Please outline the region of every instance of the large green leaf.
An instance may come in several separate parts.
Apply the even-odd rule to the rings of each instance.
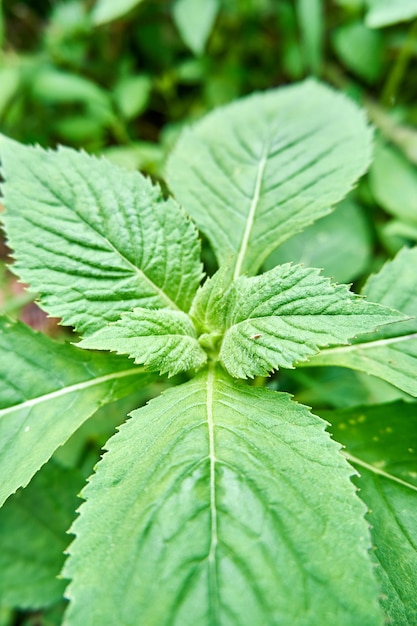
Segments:
[[[417,5],[416,0],[367,0],[368,8],[368,12],[366,16],[366,23],[369,27],[378,28],[389,26],[396,23],[410,20],[417,16]]]
[[[406,321],[400,322],[381,328],[377,333],[359,338],[352,346],[332,348],[323,351],[309,361],[308,365],[335,365],[353,368],[381,378],[409,394],[417,397],[417,276],[416,272],[417,260],[417,248],[408,249],[404,248],[393,260],[386,263],[378,274],[370,277],[362,292],[371,300],[396,309],[413,318]]]
[[[72,325],[82,332],[92,332],[135,307],[188,309],[201,278],[200,247],[196,229],[173,200],[163,201],[160,188],[137,172],[127,172],[105,161],[62,147],[56,152],[21,145],[3,137],[0,142],[2,173],[6,181],[2,186],[6,208],[4,219],[8,239],[17,260],[13,268],[24,281],[41,294],[42,304],[50,314],[63,318],[64,323]]]
[[[232,286],[226,298],[228,307],[225,317],[226,331],[220,348],[220,359],[231,375],[244,378],[259,375],[263,376],[280,367],[292,367],[295,362],[304,360],[324,346],[344,343],[357,334],[374,330],[378,326],[404,318],[391,310],[368,302],[349,291],[348,286],[332,284],[329,279],[320,275],[320,270],[285,263],[257,277],[240,277]]]
[[[220,263],[227,262],[232,254],[236,255],[234,278],[244,272],[254,273],[275,247],[318,218],[330,212],[332,206],[341,200],[368,166],[370,159],[371,134],[362,112],[343,95],[313,81],[253,95],[211,113],[182,135],[168,162],[168,182],[175,195],[209,239]]]
[[[357,467],[361,476],[357,481],[361,496],[369,508],[372,537],[376,548],[374,554],[380,565],[376,570],[383,591],[382,603],[387,613],[387,624],[398,626],[410,626],[417,623],[417,412],[417,404],[397,402],[376,407],[363,407],[325,414],[333,424],[332,428],[335,438],[345,444],[348,457]]]
[[[35,609],[48,606],[60,600],[65,590],[65,583],[62,578],[58,578],[64,562],[64,552],[68,542],[67,531],[72,521],[79,502],[77,495],[84,482],[82,475],[74,470],[63,469],[56,464],[48,463],[36,476],[27,488],[11,497],[0,511],[0,605]]]
[[[68,345],[59,344],[19,323],[12,323],[0,317],[0,504],[19,487],[27,484],[37,470],[48,460],[55,450],[67,440],[77,428],[101,406],[106,403],[133,392],[140,384],[147,380],[140,368],[132,366],[126,359],[114,356],[89,353]]]
[[[130,312],[122,315],[120,320],[103,328],[78,344],[80,347],[114,351],[120,354],[126,354],[135,359],[136,363],[144,364],[148,370],[157,371],[171,375],[193,368],[199,369],[207,360],[207,356],[197,340],[194,326],[189,316],[181,311],[175,311],[168,309],[150,310],[137,308]]]
[[[284,394],[240,384],[220,372],[209,371],[151,401],[146,407],[134,412],[132,417],[107,444],[108,449],[83,494],[86,499],[71,530],[76,536],[63,574],[72,579],[67,594],[71,601],[64,626],[138,626],[253,625],[310,626],[382,625],[377,599],[377,591],[368,553],[368,528],[363,518],[364,510],[350,480],[351,470],[340,453],[338,445],[325,433],[325,423]]]

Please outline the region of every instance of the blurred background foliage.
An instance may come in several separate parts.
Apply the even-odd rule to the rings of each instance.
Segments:
[[[319,267],[339,282],[354,282],[359,289],[367,276],[404,245],[414,245],[417,237],[417,0],[29,0],[0,0],[0,131],[24,143],[38,143],[48,148],[62,143],[105,156],[123,167],[142,170],[162,181],[165,159],[183,126],[201,117],[205,112],[253,91],[284,85],[313,76],[336,87],[365,107],[376,132],[374,162],[368,175],[336,210],[281,246],[266,262],[266,268],[289,260]],[[10,499],[0,516],[0,626],[53,626],[61,623],[63,582],[56,578],[62,564],[62,551],[69,539],[65,534],[76,507],[76,494],[98,458],[101,446],[128,411],[161,390],[158,386],[100,412],[60,450],[27,489]],[[298,400],[317,407],[342,408],[356,404],[397,399],[399,392],[376,379],[338,368],[305,369],[278,373],[269,383],[272,387],[293,392]],[[34,295],[28,294],[7,269],[8,251],[5,242],[0,239],[0,313],[22,318],[27,324],[64,340],[70,336],[33,303]],[[210,251],[203,241],[207,272],[216,268]],[[2,571],[8,586],[1,584]]]

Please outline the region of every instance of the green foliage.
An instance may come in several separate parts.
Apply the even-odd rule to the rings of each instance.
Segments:
[[[123,314],[119,320],[103,328],[78,344],[80,347],[115,351],[119,354],[126,354],[135,359],[136,363],[144,364],[148,370],[172,375],[193,368],[199,369],[207,360],[206,354],[197,341],[195,329],[189,316],[180,311],[173,311],[168,309],[152,310],[136,308],[131,312]]]
[[[369,27],[379,28],[391,25],[399,22],[408,20],[417,17],[417,6],[414,0],[397,0],[393,3],[392,0],[367,0],[368,10],[366,21]]]
[[[324,273],[337,282],[347,282],[357,278],[366,272],[371,256],[372,232],[363,208],[353,199],[349,198],[338,205],[335,211],[314,223],[301,232],[280,245],[270,256],[264,264],[265,269],[271,269],[277,265],[293,261],[311,267],[323,268]]]
[[[417,171],[416,166],[412,164],[398,151],[378,141],[376,146],[375,157],[370,173],[370,184],[374,195],[378,202],[388,213],[406,222],[417,223]]]
[[[374,83],[380,78],[383,67],[383,39],[379,32],[366,27],[361,21],[343,25],[335,31],[333,38],[335,48],[337,53],[349,69],[360,77],[369,82]]]
[[[312,81],[288,89],[250,96],[244,100],[213,112],[202,121],[183,134],[168,162],[168,181],[171,189],[209,239],[220,263],[227,262],[231,254],[235,254],[234,279],[243,272],[255,273],[269,254],[289,237],[323,215],[351,189],[353,184],[368,166],[370,157],[370,131],[361,112],[342,96]]]
[[[185,44],[198,56],[203,53],[207,40],[213,26],[219,7],[219,0],[175,0],[173,6],[173,18],[180,34]]]
[[[143,1],[141,0],[120,0],[116,3],[111,0],[97,0],[92,11],[92,19],[95,24],[99,25],[119,19],[132,10]]]
[[[303,50],[306,63],[313,74],[318,75],[321,73],[323,60],[323,47],[324,13],[323,0],[297,0],[296,4],[298,16],[303,42]]]
[[[320,276],[318,270],[304,268],[287,264],[278,267],[257,277],[241,277],[234,283],[226,303],[224,336],[219,358],[232,376],[245,378],[257,375],[264,376],[278,367],[292,367],[295,362],[304,360],[311,354],[317,352],[318,348],[332,344],[346,343],[349,338],[361,332],[366,332],[382,324],[402,318],[388,309],[380,308],[352,295],[345,285],[332,285],[329,280]]]
[[[111,166],[108,162],[62,148],[56,154],[36,148],[23,147],[3,137],[0,144],[5,163],[3,173],[7,180],[3,188],[6,203],[14,206],[14,212],[6,215],[4,219],[10,244],[15,251],[17,262],[13,268],[40,293],[42,304],[50,314],[62,317],[64,323],[73,325],[77,330],[90,333],[102,327],[103,323],[117,320],[121,313],[134,307],[188,309],[201,277],[197,231],[174,200],[163,200],[160,188],[138,173],[129,173]],[[28,228],[32,232],[29,242],[26,235]],[[34,210],[38,213],[35,224],[33,218]],[[107,188],[103,188],[103,179],[107,181]]]
[[[363,3],[353,0],[329,3],[256,0],[214,2],[121,2],[69,0],[49,8],[36,0],[18,17],[8,2],[4,8],[6,45],[0,58],[0,121],[2,132],[26,143],[82,145],[136,171],[140,166],[161,180],[168,151],[168,183],[176,198],[170,198],[166,186],[82,152],[27,147],[4,137],[0,141],[5,231],[15,260],[12,269],[37,295],[42,308],[82,335],[77,346],[65,344],[71,330],[57,329],[55,341],[5,317],[0,321],[0,491],[6,502],[0,516],[3,539],[0,561],[0,626],[58,626],[164,624],[314,626],[412,624],[416,621],[416,472],[415,387],[416,248],[404,249],[390,262],[391,254],[417,240],[412,198],[415,157],[413,82],[404,80],[406,66],[413,63],[414,31],[400,25],[380,31],[365,29]],[[17,291],[16,282],[0,265],[1,310],[16,317],[30,297]],[[332,210],[357,183],[371,161],[372,135],[363,112],[340,91],[364,101],[379,131],[375,166],[347,200]],[[337,85],[338,91],[311,80],[227,102],[252,91],[293,82],[312,72]],[[76,494],[94,466],[77,516]],[[372,100],[395,105],[392,114]],[[355,279],[354,288],[333,284]],[[64,535],[72,520],[73,541]],[[131,418],[112,436],[132,408]],[[179,137],[184,121],[193,125]],[[197,121],[209,108],[224,105]],[[107,450],[99,463],[99,447]]]
[[[132,393],[140,382],[145,383],[148,377],[126,360],[93,353],[83,355],[78,349],[68,345],[61,345],[19,323],[14,324],[0,317],[0,442],[0,471],[2,478],[0,485],[0,499],[1,503],[20,486],[25,486],[36,472],[51,456],[79,427],[88,418],[103,404]]]
[[[205,373],[152,401],[145,409],[137,410],[108,445],[108,451],[83,495],[88,500],[71,531],[76,534],[64,575],[73,579],[68,591],[71,602],[65,625],[114,624],[115,611],[120,624],[221,624],[231,619],[242,624],[278,623],[291,625],[323,622],[381,624],[371,566],[367,558],[367,530],[362,507],[349,480],[350,470],[326,432],[324,423],[290,400],[289,395],[243,386],[218,371]],[[95,562],[86,567],[85,552],[95,553]],[[329,498],[318,503],[315,493],[325,490]],[[113,528],[110,545],[105,536],[107,528]]]
[[[65,581],[59,576],[65,559],[64,554],[68,541],[66,533],[77,505],[77,494],[83,485],[83,477],[79,471],[62,469],[58,464],[49,463],[38,473],[29,486],[9,499],[0,512],[0,570],[2,574],[0,580],[0,601],[3,605],[35,609],[47,607],[59,601],[65,589]]]
[[[387,623],[406,625],[414,623],[417,618],[417,601],[415,591],[417,583],[417,558],[414,541],[416,522],[417,463],[415,452],[417,448],[417,431],[415,404],[399,402],[375,407],[359,407],[325,415],[332,423],[334,436],[346,446],[347,458],[360,470],[360,477],[355,480],[361,490],[361,496],[370,510],[371,530],[375,549],[375,557],[379,565],[375,570],[383,591],[382,602],[387,615]]]
[[[402,250],[393,261],[387,262],[377,275],[371,276],[363,290],[364,295],[375,302],[390,306],[395,302],[396,308],[412,318],[383,328],[375,334],[358,338],[353,345],[339,348],[331,348],[314,357],[310,364],[317,365],[336,365],[353,368],[380,377],[415,397],[417,396],[417,381],[415,373],[417,354],[417,324],[415,316],[417,305],[417,278],[415,270],[417,259],[417,248]]]

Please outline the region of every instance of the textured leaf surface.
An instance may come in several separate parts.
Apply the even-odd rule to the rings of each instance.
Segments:
[[[198,237],[195,228],[173,200],[163,201],[160,188],[137,172],[127,172],[105,161],[62,147],[56,152],[21,145],[3,137],[0,143],[3,176],[6,181],[2,186],[6,208],[4,219],[8,239],[17,260],[13,268],[23,280],[40,293],[43,306],[52,315],[63,318],[64,323],[75,326],[79,331],[89,333],[118,318],[120,314],[135,307],[188,309],[201,278]]]
[[[193,302],[190,313],[196,327],[200,333],[211,333],[220,336],[226,327],[227,310],[229,305],[228,299],[228,295],[232,279],[232,269],[231,265],[224,265],[211,277],[208,278],[199,289]]]
[[[147,369],[173,375],[191,368],[199,369],[207,360],[206,354],[199,344],[196,338],[196,331],[189,316],[182,312],[167,309],[151,310],[137,308],[132,312],[124,314],[120,320],[104,328],[85,340],[81,341],[78,345],[85,348],[115,351],[119,354],[126,354],[135,359],[136,363],[145,365]]]
[[[122,17],[140,4],[144,0],[117,0],[117,3],[113,0],[97,0],[92,11],[92,16],[93,22],[97,25],[99,25],[113,21]]]
[[[64,552],[68,544],[68,537],[66,533],[74,517],[75,511],[80,502],[77,496],[84,482],[80,473],[63,469],[54,463],[48,463],[37,475],[26,489],[12,496],[0,511],[0,605],[35,609],[51,605],[62,598],[65,588],[65,581],[58,578],[64,562]]]
[[[202,54],[216,18],[220,5],[219,0],[175,0],[172,11],[174,20],[183,41],[196,55]]]
[[[399,252],[395,259],[386,263],[379,273],[370,278],[364,288],[363,293],[371,300],[396,309],[413,318],[409,320],[386,326],[371,336],[358,339],[352,346],[342,347],[325,350],[310,361],[308,365],[335,365],[353,368],[381,378],[416,397],[417,393],[417,322],[415,318],[417,314],[417,248],[405,249]]]
[[[227,327],[220,352],[220,358],[230,374],[237,377],[262,376],[280,367],[292,367],[294,363],[305,359],[322,347],[330,344],[347,343],[348,339],[360,333],[373,330],[380,325],[401,319],[402,316],[390,310],[368,302],[352,293],[346,285],[333,285],[330,280],[320,275],[320,270],[289,264],[278,267],[257,277],[242,277],[234,283],[228,296],[229,304],[226,323]]]
[[[349,626],[353,624],[380,625],[377,592],[367,552],[368,534],[362,506],[349,479],[351,472],[321,420],[290,400],[289,395],[242,385],[222,375],[203,372],[187,384],[168,391],[133,416],[108,443],[108,451],[83,494],[87,500],[72,530],[76,535],[64,573],[74,579],[67,592],[71,600],[64,626],[135,626],[139,624],[167,626],[279,624],[283,626]]]
[[[59,344],[19,323],[13,324],[0,317],[0,504],[20,486],[25,486],[34,474],[50,457],[57,447],[63,444],[81,424],[97,410],[101,405],[131,393],[147,379],[140,369],[131,365],[127,360],[113,355],[104,355],[88,353],[68,345]]]
[[[366,0],[369,8],[366,18],[366,23],[369,27],[378,28],[392,25],[403,21],[407,21],[417,16],[417,5],[416,0]]]
[[[409,626],[417,622],[417,404],[399,402],[374,407],[365,407],[325,414],[332,423],[334,436],[346,446],[347,452],[362,475],[357,481],[361,496],[369,508],[369,518],[373,541],[376,547],[375,556],[380,565],[376,572],[382,586],[382,604],[387,613],[387,623],[397,626]]]
[[[332,206],[343,198],[369,164],[371,136],[363,115],[351,101],[322,85],[309,81],[302,84],[253,95],[211,113],[182,135],[168,162],[168,181],[173,192],[209,239],[220,263],[227,262],[232,254],[236,255],[235,278],[243,272],[255,273],[265,259],[279,244],[331,210]]]
[[[334,212],[312,224],[302,232],[286,241],[276,250],[272,253],[265,263],[265,268],[270,269],[279,264],[290,262],[300,263],[308,267],[322,268],[325,274],[330,277],[336,282],[348,282],[356,278],[365,270],[370,259],[371,247],[371,234],[369,224],[360,206],[351,200],[346,200],[339,205]]]

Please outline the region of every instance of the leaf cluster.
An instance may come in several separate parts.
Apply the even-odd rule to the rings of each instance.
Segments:
[[[415,552],[409,548],[416,488],[415,447],[404,448],[415,415],[416,305],[415,249],[405,249],[368,279],[360,295],[305,265],[271,262],[277,248],[324,216],[349,193],[370,164],[372,135],[362,111],[343,95],[313,80],[250,96],[211,113],[182,134],[167,164],[167,182],[173,198],[139,172],[128,172],[95,157],[66,148],[50,151],[1,138],[2,192],[6,209],[2,222],[14,257],[13,271],[37,293],[40,306],[76,331],[81,339],[76,345],[58,343],[4,316],[0,328],[1,499],[6,502],[0,522],[26,536],[28,523],[20,508],[53,493],[53,480],[68,481],[68,499],[56,508],[66,521],[81,479],[69,460],[76,449],[76,430],[104,405],[142,390],[136,408],[149,395],[158,373],[164,377],[164,392],[130,414],[130,418],[105,444],[105,453],[82,492],[83,503],[70,531],[74,536],[62,574],[69,583],[64,596],[70,601],[62,622],[66,626],[156,624],[262,624],[304,625],[412,623],[417,610],[413,593]],[[372,374],[398,389],[394,405],[378,404],[326,412],[320,418],[281,390],[299,364],[313,381],[316,366],[335,365]],[[46,583],[11,592],[11,586],[31,577],[32,569],[10,554],[4,559],[5,582],[0,602],[26,609],[54,604],[65,586],[49,585],[62,565],[64,521],[54,521],[61,535],[50,564],[42,564]],[[210,277],[203,277],[199,229],[208,238],[219,267]],[[365,470],[363,495],[350,480],[357,470]],[[387,538],[388,511],[392,511],[399,529]],[[36,548],[44,554],[46,538],[39,528]],[[395,421],[395,410],[403,411],[408,420]],[[332,423],[336,442],[325,429]],[[68,477],[59,478],[66,460]],[[262,378],[274,374],[269,385]]]

